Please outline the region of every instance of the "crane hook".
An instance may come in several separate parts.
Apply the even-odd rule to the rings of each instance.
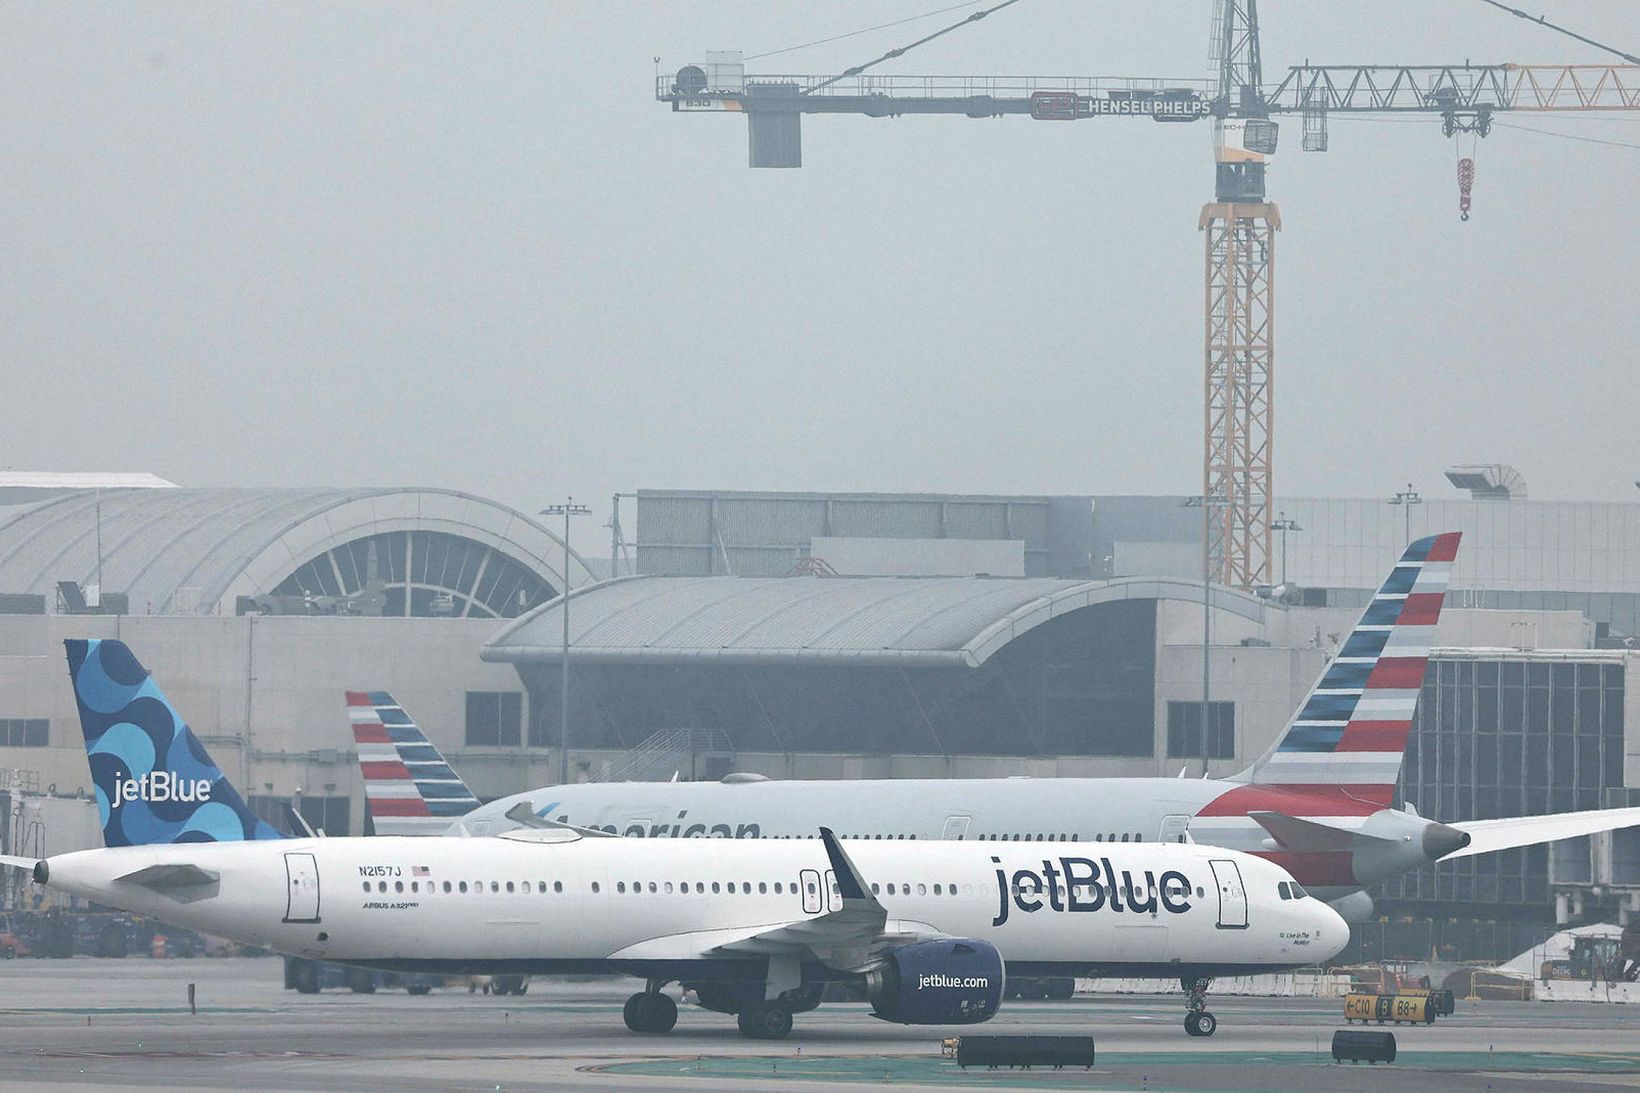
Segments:
[[[1459,159],[1457,167],[1457,175],[1459,187],[1460,220],[1466,221],[1470,218],[1471,192],[1475,172],[1474,161],[1470,156]]]

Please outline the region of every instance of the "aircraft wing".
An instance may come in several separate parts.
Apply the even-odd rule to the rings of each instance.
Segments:
[[[1640,806],[1557,814],[1460,822],[1449,825],[1471,835],[1471,844],[1441,859],[1451,860],[1499,850],[1521,847],[1640,825]]]
[[[840,909],[815,916],[751,927],[693,932],[652,939],[613,953],[611,960],[697,959],[702,957],[791,956],[814,959],[833,968],[852,969],[867,962],[874,953],[886,947],[946,936],[931,925],[908,920],[891,920],[829,829],[821,827],[821,837],[832,863],[842,901]]]

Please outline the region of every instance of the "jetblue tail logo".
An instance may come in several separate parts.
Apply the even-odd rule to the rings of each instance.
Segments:
[[[254,816],[145,669],[123,643],[113,640],[68,640],[65,644],[105,840],[108,847],[186,842],[237,841],[283,837],[278,831]]]
[[[1301,787],[1344,787],[1357,796],[1386,805],[1398,774],[1461,533],[1448,533],[1420,539],[1410,544],[1272,751],[1233,780]]]

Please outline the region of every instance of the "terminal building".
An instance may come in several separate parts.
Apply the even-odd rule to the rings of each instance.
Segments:
[[[1640,506],[1528,501],[1516,477],[1483,467],[1439,498],[1392,506],[1379,499],[1283,499],[1276,588],[1235,590],[1201,582],[1201,514],[1181,497],[1055,497],[639,491],[633,543],[615,539],[609,562],[578,557],[535,519],[481,498],[436,489],[194,490],[153,481],[0,480],[0,763],[16,793],[84,794],[90,786],[60,644],[68,636],[119,636],[133,645],[225,769],[270,817],[287,801],[333,835],[363,830],[363,801],[342,699],[344,689],[391,690],[484,799],[551,782],[557,765],[563,624],[568,610],[572,656],[570,764],[578,779],[718,777],[736,770],[783,778],[1230,774],[1272,742],[1408,539],[1445,529],[1465,532],[1403,775],[1403,800],[1443,821],[1640,803]],[[1640,834],[1633,832],[1435,866],[1374,893],[1391,920],[1512,919],[1534,928],[1560,917],[1640,915]]]

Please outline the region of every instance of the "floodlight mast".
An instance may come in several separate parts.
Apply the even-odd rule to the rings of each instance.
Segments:
[[[738,54],[722,54],[656,78],[656,97],[677,112],[740,112],[748,118],[751,167],[801,167],[801,116],[807,114],[1021,116],[1050,121],[1136,116],[1169,123],[1212,119],[1215,139],[1215,200],[1203,207],[1198,225],[1205,234],[1204,455],[1202,496],[1228,499],[1207,524],[1208,551],[1219,582],[1246,589],[1269,584],[1273,504],[1274,234],[1281,227],[1278,207],[1265,201],[1265,167],[1277,144],[1277,115],[1299,113],[1303,118],[1305,151],[1326,151],[1328,114],[1420,113],[1441,116],[1445,135],[1487,136],[1495,112],[1640,110],[1640,65],[1293,65],[1273,88],[1264,90],[1256,0],[1215,0],[1212,42],[1216,72],[1213,81],[1099,77],[878,76],[857,68],[841,76],[747,75]],[[1472,161],[1460,162],[1461,207],[1467,220]]]

